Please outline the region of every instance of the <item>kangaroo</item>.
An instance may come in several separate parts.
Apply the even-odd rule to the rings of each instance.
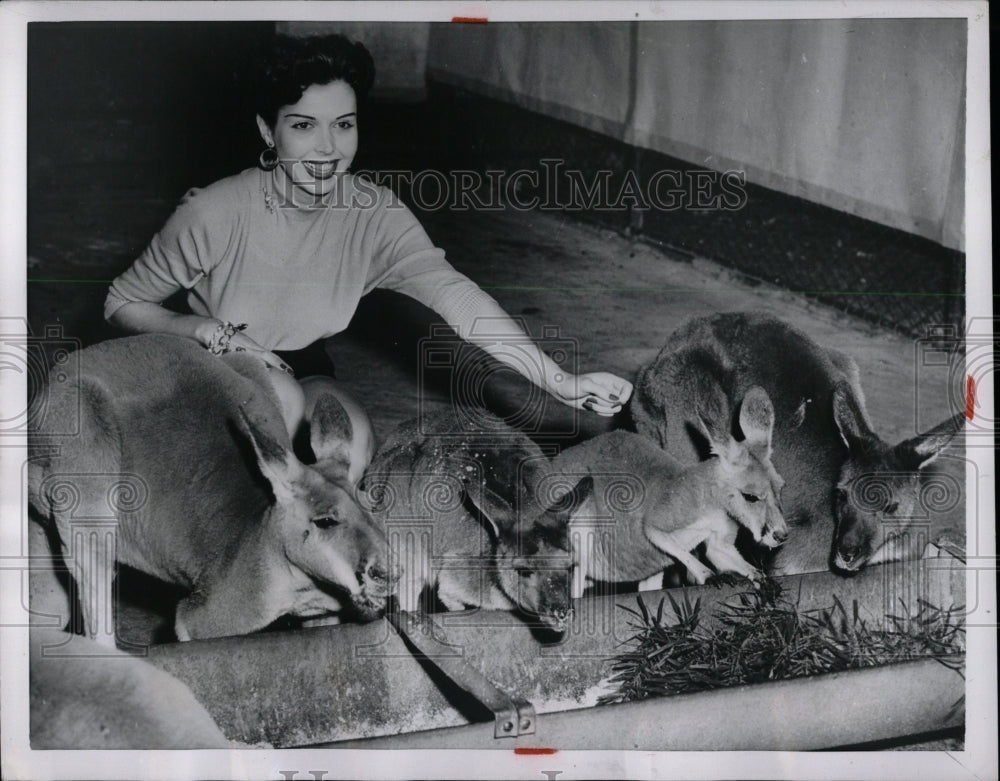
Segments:
[[[142,659],[117,650],[111,651],[97,642],[78,636],[73,638],[79,656],[44,656],[42,644],[63,645],[58,632],[31,630],[29,688],[30,696],[30,740],[32,749],[224,749],[237,747],[226,739],[213,719],[184,683]],[[92,648],[90,655],[82,655],[82,648],[88,645]]]
[[[573,597],[581,596],[588,581],[619,582],[652,580],[676,561],[685,567],[691,580],[701,585],[714,574],[691,553],[704,542],[706,559],[720,572],[734,572],[756,581],[762,574],[742,557],[735,546],[739,524],[750,531],[754,540],[770,548],[780,545],[789,533],[778,502],[783,482],[771,464],[770,455],[774,412],[768,396],[761,388],[750,388],[741,403],[737,422],[744,438],[738,442],[731,434],[728,419],[722,427],[715,422],[699,421],[703,434],[711,446],[712,458],[685,466],[645,437],[626,431],[610,431],[566,450],[553,460],[554,469],[565,475],[589,474],[594,480],[593,496],[571,521],[574,565]]]
[[[430,586],[448,611],[480,606],[488,609],[515,610],[539,618],[546,627],[563,632],[570,617],[568,520],[589,493],[593,481],[585,477],[570,489],[560,483],[545,455],[533,441],[483,410],[477,412],[478,425],[456,422],[447,414],[427,415],[418,423],[403,424],[379,449],[363,481],[374,507],[373,516],[386,528],[391,541],[400,539],[399,551],[408,550],[416,564],[406,563],[399,591],[400,609],[417,611],[423,589]],[[413,521],[423,521],[425,539],[405,550],[403,542],[408,535],[419,534]]]
[[[874,432],[867,415],[858,366],[848,355],[819,345],[799,330],[764,313],[734,312],[694,318],[675,331],[654,361],[639,370],[630,409],[635,429],[687,464],[705,456],[706,445],[697,430],[696,403],[705,393],[720,389],[732,406],[751,384],[763,387],[773,401],[779,423],[774,432],[774,466],[787,482],[782,504],[790,527],[789,539],[774,555],[766,568],[774,575],[833,569],[847,575],[869,564],[910,555],[900,543],[919,496],[921,472],[951,441],[963,424],[963,413],[955,414],[928,432],[895,445],[887,444]]]
[[[48,387],[49,429],[30,432],[29,505],[54,530],[79,587],[86,634],[108,645],[115,645],[110,584],[116,561],[191,590],[176,608],[175,632],[180,641],[246,633],[262,629],[282,615],[313,616],[343,611],[369,621],[381,612],[399,574],[389,571],[385,538],[357,502],[346,472],[325,474],[300,462],[295,456],[262,363],[244,353],[216,358],[186,338],[151,334],[107,341],[79,352],[78,370]],[[342,443],[345,414],[334,398],[319,399],[311,423],[313,451],[322,462]],[[68,438],[47,433],[73,430],[75,417],[79,433]]]

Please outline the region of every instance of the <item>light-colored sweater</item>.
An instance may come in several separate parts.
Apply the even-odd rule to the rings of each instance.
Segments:
[[[469,334],[477,312],[492,299],[446,261],[408,208],[389,190],[347,174],[337,204],[306,209],[281,204],[281,189],[287,182],[280,167],[269,174],[254,168],[188,192],[168,221],[132,266],[112,282],[105,304],[105,318],[129,301],[161,302],[183,287],[188,290],[188,303],[194,313],[248,326],[246,334],[266,349],[295,350],[347,328],[361,297],[377,287],[406,293],[435,311],[462,336]],[[273,211],[266,203],[265,190],[271,193]]]

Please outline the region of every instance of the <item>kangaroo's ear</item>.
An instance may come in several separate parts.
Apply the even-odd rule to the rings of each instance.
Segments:
[[[929,464],[947,447],[958,432],[962,430],[965,422],[965,416],[964,412],[955,415],[923,434],[900,443],[894,449],[904,462],[910,464],[913,469],[921,469]]]
[[[468,485],[465,490],[466,510],[475,517],[488,524],[497,538],[503,537],[505,531],[509,531],[513,527],[515,514],[511,503],[495,491],[482,483]]]
[[[310,421],[310,445],[318,462],[331,459],[349,460],[350,456],[349,448],[353,433],[352,425],[348,413],[333,394],[323,394],[317,400]]]
[[[852,452],[868,449],[870,445],[881,442],[868,422],[864,409],[847,382],[839,382],[835,388],[833,394],[833,415],[840,434],[844,442]]]
[[[262,422],[249,415],[242,404],[239,408],[239,414],[249,439],[254,449],[261,472],[271,485],[276,499],[290,499],[294,493],[293,486],[301,478],[302,466],[291,450],[290,445],[281,441],[263,426]]]
[[[753,386],[747,390],[741,404],[739,416],[739,424],[749,447],[764,449],[770,455],[772,432],[775,418],[774,409],[769,396],[764,389],[758,386]]]
[[[710,420],[703,415],[699,413],[699,424],[697,429],[707,444],[707,452],[703,453],[703,457],[714,455],[730,460],[738,459],[738,444],[729,432],[722,429],[718,422]]]
[[[699,414],[699,431],[708,445],[707,452],[699,451],[699,455],[702,459],[712,456],[716,456],[725,461],[735,468],[739,468],[744,464],[749,450],[740,443],[727,431],[721,431],[718,425]]]
[[[695,427],[699,434],[705,438],[710,452],[719,455],[727,451],[732,441],[731,428],[731,413],[729,399],[718,382],[711,378],[707,378],[699,380],[696,392],[696,410],[697,422]]]

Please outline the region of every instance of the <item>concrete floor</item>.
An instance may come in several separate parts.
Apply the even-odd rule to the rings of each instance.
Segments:
[[[843,350],[858,360],[872,420],[886,440],[899,440],[944,419],[948,415],[949,379],[945,366],[918,366],[921,344],[809,300],[744,278],[712,263],[710,259],[678,260],[656,247],[560,215],[509,210],[501,213],[428,214],[423,222],[434,241],[446,250],[449,260],[494,296],[511,315],[522,317],[533,336],[555,326],[561,339],[573,342],[581,370],[607,370],[629,377],[656,354],[670,333],[688,317],[719,311],[758,309],[789,320],[822,344]],[[418,395],[414,383],[418,352],[409,348],[412,340],[426,335],[426,325],[434,319],[422,308],[401,297],[386,295],[365,301],[349,331],[330,341],[340,377],[370,401],[370,412],[380,432],[415,413]],[[580,430],[585,436],[607,427],[606,422],[582,412]],[[500,395],[506,404],[521,404],[526,392],[505,381],[506,391]],[[550,400],[546,417],[556,429],[567,413]],[[428,389],[430,399],[439,400],[436,389]]]

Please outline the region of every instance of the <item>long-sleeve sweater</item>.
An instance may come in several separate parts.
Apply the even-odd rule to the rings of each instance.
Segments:
[[[378,287],[406,293],[435,311],[462,336],[470,332],[477,312],[496,302],[446,261],[442,250],[436,248],[409,209],[388,189],[347,174],[337,204],[304,209],[282,202],[281,194],[288,183],[280,167],[267,174],[255,168],[188,192],[168,221],[132,266],[112,282],[105,304],[105,318],[130,301],[161,302],[183,287],[188,290],[188,302],[193,313],[248,325],[246,333],[266,349],[296,350],[346,329],[362,296]]]

